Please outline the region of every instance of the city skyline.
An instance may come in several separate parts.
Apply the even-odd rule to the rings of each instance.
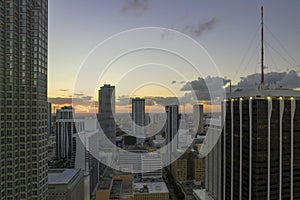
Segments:
[[[85,97],[90,103],[98,98],[92,94],[78,91],[78,95],[73,94],[74,84],[79,68],[85,58],[96,45],[113,35],[133,28],[150,27],[161,27],[173,29],[189,36],[202,45],[209,53],[220,71],[221,78],[231,79],[233,85],[239,84],[241,86],[251,80],[254,87],[256,82],[255,77],[259,71],[259,47],[260,7],[262,1],[245,2],[231,1],[226,8],[219,2],[206,2],[192,1],[188,4],[176,0],[172,5],[168,2],[148,1],[98,2],[86,2],[72,1],[72,5],[67,13],[62,9],[68,5],[68,1],[51,1],[50,5],[49,22],[50,27],[49,40],[50,51],[49,60],[49,101],[59,105],[70,104],[72,97],[77,98]],[[300,47],[298,37],[300,33],[299,27],[296,22],[299,17],[296,9],[299,2],[293,0],[288,3],[277,1],[268,2],[264,0],[265,10],[266,54],[265,58],[267,67],[266,74],[271,73],[268,81],[273,81],[274,77],[281,76],[277,81],[281,83],[294,76],[300,80],[298,75],[300,62],[296,55]],[[139,88],[132,93],[123,88],[117,87],[116,94],[116,111],[127,110],[121,103],[124,97],[138,96],[142,98],[149,96],[167,97],[171,96],[172,92],[156,85],[150,85]],[[188,74],[186,80],[176,79],[168,80],[169,85],[177,89],[178,94],[173,96],[184,96],[186,91],[182,91],[186,82],[197,81],[198,76]],[[141,58],[137,55],[129,57],[116,65],[116,69],[120,69],[124,65],[137,65],[132,60]],[[106,76],[96,87],[100,87],[104,82],[117,85],[115,77]],[[300,88],[298,84],[284,83],[290,87]],[[52,70],[59,69],[61,73],[52,73]],[[168,10],[163,14],[158,14],[162,9]],[[87,108],[83,105],[79,110],[83,111]],[[156,20],[159,15],[162,20]],[[149,88],[155,88],[153,93]],[[65,73],[69,75],[62,78]],[[71,22],[70,18],[77,23]],[[117,71],[111,72],[122,73]],[[202,78],[206,78],[205,74]],[[252,76],[246,76],[256,74]]]

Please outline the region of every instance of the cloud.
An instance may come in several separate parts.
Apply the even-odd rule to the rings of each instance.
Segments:
[[[148,10],[149,5],[148,4],[148,0],[125,0],[125,2],[122,8],[121,7],[121,11],[122,13],[135,12],[137,14],[141,15],[147,10]]]
[[[145,103],[147,106],[158,105],[166,106],[167,105],[179,105],[179,101],[177,97],[157,97],[150,96],[146,97],[142,97],[145,99]],[[125,95],[123,96],[119,96],[119,97],[116,102],[116,105],[123,106],[129,106],[131,105],[131,101],[129,96],[125,96]]]
[[[65,104],[72,105],[73,102],[75,105],[82,106],[88,106],[97,105],[97,102],[93,100],[93,97],[91,96],[82,96],[78,97],[75,96],[71,97],[73,96],[69,97],[49,97],[48,100],[50,102],[53,104],[62,105],[67,105]]]
[[[199,37],[200,36],[206,31],[212,30],[214,28],[218,21],[216,17],[213,17],[213,18],[203,23],[200,23],[196,25],[187,25],[183,28],[182,32],[186,33],[187,34],[195,37]]]
[[[292,70],[288,72],[274,72],[266,73],[265,76],[265,83],[268,84],[275,84],[279,87],[287,88],[291,89],[300,88],[300,77],[296,71]],[[233,88],[238,88],[242,89],[249,88],[253,88],[257,86],[260,82],[261,78],[261,74],[260,73],[256,73],[254,74],[249,75],[246,77],[241,77],[241,80],[235,85],[233,85]]]
[[[206,78],[202,78],[200,77],[196,80],[188,82],[181,88],[181,91],[184,91],[189,92],[184,96],[189,97],[193,97],[197,96],[195,97],[198,99],[190,99],[190,101],[195,101],[206,100],[204,101],[214,100],[220,97],[224,92],[223,86],[227,84],[230,80],[219,77],[215,77],[207,76]],[[192,95],[191,91],[192,93],[193,91],[195,95]]]

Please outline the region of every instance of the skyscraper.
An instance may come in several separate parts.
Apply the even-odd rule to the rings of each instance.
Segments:
[[[77,119],[76,122],[73,117],[74,113],[75,112],[73,107],[71,106],[65,106],[60,109],[56,110],[56,151],[57,159],[62,161],[66,161],[69,162],[71,167],[74,167],[75,158],[76,154],[76,147],[77,141],[75,141],[80,139],[77,137],[77,133],[84,130],[84,120]]]
[[[261,89],[263,88],[233,92],[229,94],[227,99],[223,102],[223,118],[225,121],[223,129],[222,178],[224,199],[300,199],[300,193],[300,114],[300,92],[290,90],[278,89]]]
[[[132,101],[132,119],[133,123],[132,128],[133,132],[137,139],[136,138],[136,143],[139,144],[140,144],[144,143],[146,135],[145,134],[145,99],[139,98],[133,98]]]
[[[178,147],[178,133],[179,125],[180,115],[178,112],[178,105],[167,105],[165,108],[167,117],[166,122],[166,142],[168,146],[167,145],[166,152],[166,162],[169,164],[171,164],[172,156],[172,154],[176,152]]]
[[[47,96],[47,71],[48,27],[48,0],[24,0],[18,1],[8,0],[0,2],[0,112],[1,117],[0,130],[0,167],[1,171],[0,176],[0,199],[47,199]]]
[[[203,105],[199,104],[195,104],[197,105],[193,105],[193,121],[194,129],[195,133],[202,133],[204,132],[203,117]]]
[[[100,88],[98,96],[98,104],[99,102],[98,111],[98,118],[99,124],[104,133],[109,140],[114,144],[115,144],[116,132],[116,126],[114,118],[115,112],[115,86],[112,86],[108,84],[106,84]]]

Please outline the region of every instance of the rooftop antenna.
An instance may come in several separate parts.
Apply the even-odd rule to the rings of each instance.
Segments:
[[[264,85],[264,46],[263,44],[264,40],[264,35],[263,24],[264,26],[263,17],[263,6],[261,6],[261,86]]]

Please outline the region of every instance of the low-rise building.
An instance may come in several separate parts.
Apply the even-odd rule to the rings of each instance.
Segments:
[[[83,172],[79,169],[50,169],[48,172],[48,200],[80,200],[84,199],[84,179]]]

